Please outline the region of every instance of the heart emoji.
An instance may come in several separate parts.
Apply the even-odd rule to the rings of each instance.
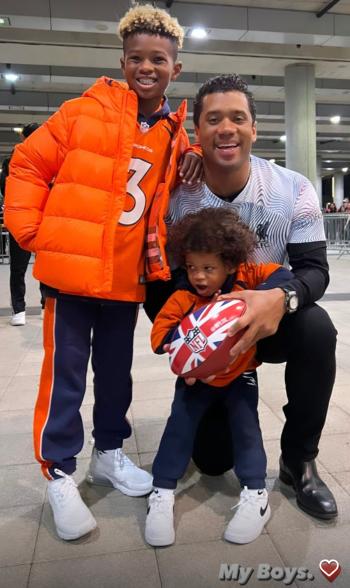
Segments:
[[[338,561],[334,559],[329,560],[325,559],[324,559],[319,562],[319,567],[321,571],[328,581],[333,582],[340,573],[341,571],[341,567]]]

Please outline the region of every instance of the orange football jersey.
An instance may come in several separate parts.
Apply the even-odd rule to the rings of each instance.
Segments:
[[[172,133],[171,123],[166,119],[162,119],[147,130],[138,123],[135,135],[135,140],[129,170],[126,205],[116,228],[112,292],[102,296],[105,298],[118,300],[143,301],[144,297],[145,237],[147,214],[158,186],[164,179],[170,156]]]

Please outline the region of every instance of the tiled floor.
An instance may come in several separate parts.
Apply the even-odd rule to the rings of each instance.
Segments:
[[[259,564],[268,564],[273,567],[306,567],[314,576],[314,580],[295,579],[288,585],[315,588],[329,585],[318,568],[321,559],[338,559],[343,571],[332,585],[347,588],[350,584],[350,361],[350,256],[340,258],[330,257],[332,281],[328,291],[333,299],[322,303],[331,315],[339,331],[337,382],[321,444],[319,468],[337,498],[340,513],[337,521],[328,523],[310,518],[298,509],[292,492],[281,485],[276,477],[278,472],[279,440],[283,422],[282,405],[285,399],[283,387],[283,366],[262,366],[260,373],[261,396],[260,413],[268,460],[268,479],[273,515],[263,535],[252,544],[243,546],[228,544],[222,540],[223,528],[233,513],[229,510],[237,501],[239,488],[232,474],[216,478],[201,476],[192,465],[178,488],[176,507],[177,540],[173,547],[154,550],[145,544],[143,534],[146,506],[146,498],[129,498],[107,488],[89,486],[83,481],[90,454],[89,433],[91,426],[92,390],[91,372],[83,410],[87,441],[78,462],[76,477],[83,496],[98,520],[98,528],[90,536],[70,543],[59,540],[55,535],[51,513],[46,500],[46,486],[33,457],[31,433],[32,409],[36,394],[41,360],[41,321],[38,314],[29,316],[26,327],[10,327],[4,310],[8,305],[8,266],[0,266],[0,390],[0,588],[138,588],[179,588],[183,586],[213,588],[227,584],[239,584],[238,580],[219,581],[219,570],[222,563],[254,567],[248,583],[249,588],[278,585],[279,570],[274,571],[275,578],[264,582],[258,579]],[[169,411],[173,388],[173,380],[165,357],[152,356],[148,343],[149,323],[141,312],[136,335],[134,368],[134,399],[130,413],[134,434],[125,446],[134,459],[149,470]],[[39,297],[36,283],[28,276],[28,305],[38,312]],[[338,293],[349,294],[348,300],[335,300]]]

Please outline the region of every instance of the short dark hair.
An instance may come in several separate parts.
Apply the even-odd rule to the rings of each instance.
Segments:
[[[191,252],[202,253],[213,253],[219,256],[229,267],[235,267],[246,261],[256,245],[256,237],[246,224],[241,221],[238,215],[233,209],[226,207],[215,208],[211,207],[187,215],[169,229],[168,242],[167,246],[172,259],[180,266],[185,265],[186,255]]]
[[[203,105],[203,99],[206,95],[214,93],[223,93],[233,91],[237,91],[242,93],[246,96],[253,123],[256,121],[256,105],[252,93],[249,91],[247,83],[237,74],[226,74],[211,78],[202,84],[195,97],[193,107],[193,118],[195,126],[199,127],[199,120]]]
[[[35,121],[24,126],[21,133],[22,134],[24,138],[26,138],[31,135],[34,131],[38,129],[40,125],[37,123]]]

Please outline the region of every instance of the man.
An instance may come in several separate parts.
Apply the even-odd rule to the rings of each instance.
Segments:
[[[282,287],[267,291],[247,291],[225,296],[244,298],[247,302],[249,311],[238,321],[236,329],[246,328],[245,334],[232,349],[232,361],[256,342],[259,361],[274,363],[287,362],[285,376],[288,403],[283,408],[286,420],[281,439],[280,479],[295,488],[298,506],[309,514],[322,519],[330,519],[337,516],[337,507],[333,495],[318,475],[315,462],[321,432],[324,425],[335,376],[336,331],[326,312],[314,303],[323,295],[329,281],[327,258],[322,216],[315,191],[311,183],[301,175],[251,155],[251,148],[256,139],[256,112],[253,98],[244,81],[238,75],[224,75],[212,79],[203,84],[196,97],[194,105],[194,120],[197,136],[202,148],[205,183],[178,187],[173,194],[169,211],[169,222],[174,223],[186,214],[203,207],[224,206],[233,207],[244,221],[257,233],[258,245],[253,255],[253,261],[283,263],[287,257],[295,277]],[[215,474],[226,470],[232,458],[228,453],[223,423],[224,414],[220,407],[215,414],[208,414],[195,445],[195,460],[205,472],[213,467],[212,461],[217,462]],[[220,431],[222,437],[218,442],[214,436]]]

